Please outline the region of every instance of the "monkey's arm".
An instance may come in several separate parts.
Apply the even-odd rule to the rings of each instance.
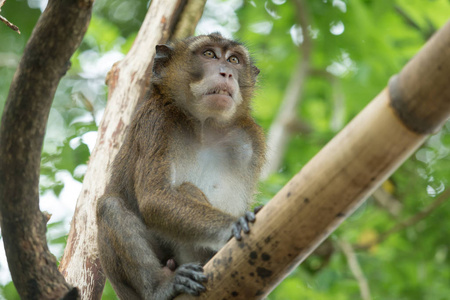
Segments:
[[[237,218],[213,207],[209,203],[205,195],[195,186],[189,183],[183,183],[180,187],[174,188],[167,185],[158,186],[152,185],[136,189],[139,204],[139,208],[146,224],[151,228],[155,229],[174,239],[189,242],[193,242],[201,246],[207,247],[217,251],[228,241],[232,234],[233,227]]]

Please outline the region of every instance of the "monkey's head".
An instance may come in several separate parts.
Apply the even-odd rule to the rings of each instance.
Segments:
[[[248,51],[242,44],[222,37],[219,33],[188,38],[169,45],[157,45],[153,68],[153,77],[152,82],[159,92],[173,101],[186,112],[202,122],[209,120],[222,124],[226,124],[240,115],[248,113],[251,99],[259,70],[253,63]]]

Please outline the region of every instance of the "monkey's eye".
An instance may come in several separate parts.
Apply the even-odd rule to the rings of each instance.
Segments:
[[[239,64],[239,60],[236,56],[232,55],[234,56],[230,56],[228,59],[228,61],[234,64]]]
[[[205,50],[207,51],[203,52],[203,55],[209,58],[216,58],[216,57],[215,53],[211,50]]]

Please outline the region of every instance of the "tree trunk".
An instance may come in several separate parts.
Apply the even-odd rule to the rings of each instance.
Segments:
[[[193,34],[196,25],[201,16],[206,0],[153,0],[144,21],[133,45],[129,52],[123,60],[114,65],[108,76],[109,96],[105,112],[99,127],[98,136],[95,147],[91,155],[88,169],[85,176],[81,193],[78,199],[76,208],[64,254],[60,265],[60,269],[67,281],[81,290],[82,299],[100,299],[105,283],[105,279],[98,257],[97,240],[97,230],[95,218],[96,204],[98,198],[103,195],[106,184],[109,177],[109,165],[114,159],[123,141],[126,129],[136,108],[145,98],[148,91],[156,45],[166,43],[173,31],[177,27],[176,38],[182,38]],[[176,22],[180,23],[188,17],[190,22],[184,22],[176,27]]]
[[[48,250],[46,238],[46,225],[48,218],[39,209],[39,188],[40,156],[50,107],[59,81],[70,66],[70,58],[81,42],[90,20],[92,5],[92,0],[76,0],[66,1],[50,0],[47,7],[38,22],[27,44],[21,61],[12,82],[3,114],[0,136],[0,207],[2,216],[1,225],[7,258],[13,281],[21,298],[26,299],[73,299],[77,297],[77,291],[69,286],[57,269],[56,259]]]
[[[341,223],[416,149],[420,146],[429,134],[436,131],[450,117],[450,86],[448,82],[450,75],[450,22],[445,25],[405,67],[398,76],[393,77],[389,84],[389,88],[385,89],[298,173],[257,215],[257,220],[251,229],[251,233],[238,242],[233,238],[204,268],[208,278],[207,291],[199,298],[204,299],[259,299],[264,297],[296,267]]]

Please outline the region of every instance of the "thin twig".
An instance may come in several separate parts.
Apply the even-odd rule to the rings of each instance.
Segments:
[[[20,31],[18,27],[10,22],[4,17],[0,15],[0,21],[1,21],[7,25],[8,27],[17,32],[20,34]],[[1,7],[4,5],[5,1],[6,0],[0,0],[0,13],[1,11]]]
[[[7,19],[0,15],[0,20],[8,26],[8,27],[17,32],[20,34],[21,33],[18,27],[7,20]]]
[[[371,300],[370,289],[367,281],[357,259],[354,251],[351,245],[347,242],[343,240],[339,239],[337,242],[342,251],[346,257],[348,265],[353,275],[357,281],[360,289],[361,297],[364,300]]]
[[[450,197],[450,189],[448,189],[443,193],[424,209],[415,215],[405,220],[398,223],[390,229],[379,235],[379,237],[373,241],[365,244],[354,246],[358,249],[369,249],[375,245],[380,243],[387,239],[390,235],[398,232],[402,230],[415,224],[424,219],[429,215],[436,209],[445,201]]]

